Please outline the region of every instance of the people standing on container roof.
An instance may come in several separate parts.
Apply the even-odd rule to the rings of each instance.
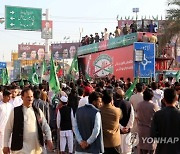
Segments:
[[[89,44],[93,44],[94,42],[94,38],[92,34],[91,33],[89,40]]]
[[[85,45],[89,45],[89,36],[87,34],[85,37]]]
[[[130,25],[131,32],[133,33],[137,32],[137,26],[136,21],[132,21],[134,22]]]
[[[94,36],[95,43],[99,42],[100,40],[100,38],[98,33],[95,33],[95,38]]]
[[[115,38],[120,36],[121,31],[119,27],[117,26],[116,25],[116,30],[114,31],[115,37]]]
[[[127,24],[126,22],[123,28],[123,34],[126,35],[129,33],[129,28]]]
[[[85,37],[82,37],[81,42],[81,46],[82,46],[86,45],[85,41]]]
[[[109,35],[109,39],[115,38],[114,37],[114,33],[113,35],[110,31]]]
[[[158,42],[157,37],[155,34],[152,34],[149,38],[149,42],[151,43],[155,43],[156,44]]]
[[[107,30],[107,28],[105,28],[104,31],[104,40],[109,40],[109,34]]]
[[[147,36],[145,32],[144,31],[142,38],[142,42],[149,42],[149,37]]]

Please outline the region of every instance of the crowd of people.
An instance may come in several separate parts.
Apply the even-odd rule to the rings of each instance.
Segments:
[[[46,153],[47,146],[50,150],[57,149],[63,154],[67,152],[80,154],[85,153],[89,153],[96,154],[100,153],[111,154],[130,154],[133,152],[137,154],[152,154],[156,152],[158,154],[178,154],[180,151],[180,112],[179,108],[180,100],[180,82],[171,83],[167,81],[165,84],[160,84],[154,81],[148,85],[144,83],[137,83],[132,96],[129,99],[125,98],[126,91],[133,86],[130,77],[125,82],[123,78],[117,79],[113,76],[112,78],[99,79],[91,81],[79,79],[75,82],[61,83],[61,91],[55,94],[48,89],[48,82],[44,82],[38,86],[33,86],[28,83],[20,87],[15,82],[8,86],[0,86],[0,153],[9,154],[10,150],[14,153],[35,154]],[[150,142],[155,140],[156,138],[157,142]]]
[[[132,24],[128,25],[126,22],[124,25],[125,26],[120,29],[117,25],[116,28],[114,31],[115,32],[108,32],[107,28],[104,29],[104,32],[101,32],[101,35],[100,35],[96,32],[94,36],[92,35],[94,34],[90,34],[90,36],[86,35],[87,36],[82,37],[81,42],[81,46],[87,45],[95,43],[106,40],[110,40],[109,39],[118,37],[122,35],[126,35],[130,33],[134,33],[138,31],[138,27],[136,21],[133,21]],[[154,24],[152,20],[150,23],[150,25],[149,23],[145,29],[144,28],[140,30],[142,32],[147,33],[145,32],[156,33],[157,31],[157,26],[155,22]],[[151,42],[151,40],[148,40],[148,42]]]

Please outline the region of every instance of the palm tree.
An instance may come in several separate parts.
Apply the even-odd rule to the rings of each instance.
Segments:
[[[166,43],[170,42],[171,39],[175,36],[177,36],[177,39],[179,38],[180,34],[180,0],[169,0],[168,2],[168,6],[172,6],[174,8],[171,8],[166,11],[167,13],[166,20],[163,26],[164,26],[164,29],[162,34],[160,38],[159,39],[159,49],[161,52],[164,47],[165,47]],[[175,40],[177,41],[179,40]]]

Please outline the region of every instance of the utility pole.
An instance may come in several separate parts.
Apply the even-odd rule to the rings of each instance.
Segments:
[[[45,38],[45,54],[47,61],[49,58],[49,39],[47,38]],[[50,10],[46,9],[45,18],[45,20],[48,20],[49,18],[49,11]]]

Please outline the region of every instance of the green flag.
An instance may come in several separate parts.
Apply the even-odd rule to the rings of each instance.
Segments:
[[[54,91],[56,93],[60,91],[60,86],[58,78],[56,72],[54,61],[51,55],[50,68],[50,76],[49,85],[52,91]]]
[[[41,76],[45,74],[47,70],[47,65],[45,59],[44,59],[42,63],[42,67]]]
[[[135,87],[138,82],[138,78],[136,78],[133,83],[130,87],[126,92],[125,95],[125,99],[128,100],[129,100],[133,93]]]
[[[24,82],[22,78],[19,84],[20,86],[24,86]]]
[[[7,68],[3,68],[5,69],[2,69],[2,85],[6,85],[10,84],[10,80],[9,80]]]
[[[70,68],[68,73],[70,76],[70,78],[74,80],[79,78],[79,73],[78,64],[77,51],[74,57]]]
[[[180,78],[180,72],[179,70],[176,74],[176,81],[178,82]]]
[[[39,84],[39,78],[37,72],[36,74],[35,64],[33,64],[32,69],[32,70],[29,76],[29,80],[32,84],[37,85]]]
[[[85,72],[85,78],[90,81],[91,81],[91,78],[87,72]]]

